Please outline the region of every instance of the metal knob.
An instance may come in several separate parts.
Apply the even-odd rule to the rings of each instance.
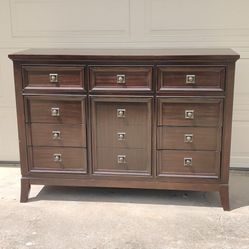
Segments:
[[[57,108],[52,107],[54,108],[51,108],[51,116],[56,117],[60,116],[60,109],[56,107]]]
[[[185,110],[185,119],[194,119],[194,110]]]
[[[58,74],[54,73],[50,73],[49,75],[49,79],[50,83],[57,83],[58,81]]]
[[[117,159],[118,164],[121,164],[126,163],[126,155],[119,155],[118,154]]]
[[[52,135],[53,139],[60,139],[61,138],[61,134],[60,131],[52,131]]]
[[[186,84],[195,84],[196,76],[194,75],[186,75]]]
[[[62,155],[60,154],[53,154],[53,160],[56,162],[61,162],[62,160]]]
[[[124,84],[125,82],[125,75],[118,75],[116,76],[117,78],[117,83],[120,84]]]
[[[120,118],[124,118],[125,116],[125,114],[126,110],[124,109],[117,109],[117,117]]]
[[[187,143],[192,143],[193,141],[193,134],[184,134],[184,142]]]
[[[184,166],[192,166],[192,158],[184,158]]]
[[[126,133],[124,132],[119,132],[117,133],[118,137],[118,140],[124,140],[125,138]]]

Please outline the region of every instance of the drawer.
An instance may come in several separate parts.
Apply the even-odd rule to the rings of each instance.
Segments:
[[[162,66],[158,68],[158,91],[164,91],[185,89],[192,90],[199,90],[220,91],[224,91],[225,73],[225,67],[219,66]]]
[[[184,151],[162,150],[157,152],[158,154],[158,176],[185,177],[193,177],[214,178],[218,178],[220,174],[220,152],[210,151]]]
[[[29,145],[38,146],[62,146],[81,147],[85,147],[86,145],[86,128],[84,124],[80,125],[75,125],[53,124],[48,124],[32,123],[31,126],[31,140],[33,141],[29,141]]]
[[[31,163],[30,168],[32,172],[32,170],[57,171],[80,171],[86,173],[87,169],[86,149],[84,148],[61,147],[29,147],[30,163]]]
[[[38,65],[36,66],[23,66],[23,77],[24,87],[27,89],[33,88],[38,89],[36,88],[47,89],[66,89],[70,88],[70,91],[74,89],[78,89],[84,90],[84,67],[80,66],[48,66]]]
[[[223,100],[219,99],[214,99],[192,98],[158,98],[158,125],[177,126],[221,126],[222,122]]]
[[[99,91],[103,90],[114,91],[152,91],[152,67],[146,66],[96,66],[90,68],[90,87],[91,91]]]
[[[93,160],[94,173],[101,174],[121,174],[126,175],[124,174],[133,175],[151,175],[151,160],[150,151],[143,149],[131,149],[109,148],[97,148],[96,156]]]
[[[169,149],[202,150],[215,150],[219,151],[221,144],[220,145],[221,139],[221,128],[211,127],[177,127],[161,126],[163,127],[158,127],[157,132],[157,142],[158,140],[157,149]]]
[[[36,123],[54,123],[61,124],[78,124],[85,123],[85,100],[83,99],[75,100],[69,99],[63,99],[57,98],[49,99],[45,99],[38,97],[28,97],[26,102],[27,106],[27,114],[28,112],[27,122]]]

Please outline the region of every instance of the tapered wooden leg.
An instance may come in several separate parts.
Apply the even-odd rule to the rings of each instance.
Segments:
[[[30,190],[30,181],[27,179],[21,179],[21,191],[20,202],[23,203],[28,201],[29,194]]]
[[[224,210],[224,211],[228,211],[230,210],[229,197],[229,189],[228,185],[221,185],[220,188],[219,193],[220,191],[220,196],[221,204]]]

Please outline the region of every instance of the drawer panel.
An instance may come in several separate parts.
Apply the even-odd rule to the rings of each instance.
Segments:
[[[28,89],[29,88],[56,88],[60,89],[67,88],[71,88],[84,89],[84,67],[78,66],[47,66],[40,65],[36,66],[23,66],[24,87]]]
[[[215,150],[219,151],[221,144],[220,145],[221,137],[221,128],[211,127],[174,127],[164,126],[162,127],[158,127],[157,131],[157,142],[158,140],[157,149],[175,149],[196,150]]]
[[[186,88],[190,90],[201,90],[224,91],[225,73],[225,68],[220,66],[163,66],[158,68],[158,91],[177,90]]]
[[[86,149],[84,148],[79,148],[57,147],[29,147],[29,151],[31,164],[31,170],[58,171],[79,171],[86,172],[87,168]]]
[[[95,161],[94,166],[94,173],[111,174],[147,175],[151,175],[151,157],[147,150],[143,149],[135,149],[105,148],[97,148]]]
[[[195,177],[218,178],[220,174],[219,175],[220,169],[220,152],[210,151],[179,151],[165,150],[157,151],[158,155],[158,175],[161,176],[184,177]]]
[[[85,147],[86,145],[86,129],[85,125],[75,125],[53,124],[44,124],[34,123],[32,124],[31,125],[31,140],[32,140],[30,145],[39,146],[64,146],[81,147]]]
[[[27,122],[36,123],[45,123],[78,124],[85,123],[85,100],[76,100],[46,99],[38,98],[32,97],[34,98],[28,98],[27,105],[27,111],[28,113]]]
[[[221,126],[222,122],[223,100],[219,99],[187,98],[158,98],[158,125],[179,126]]]
[[[152,91],[152,67],[146,66],[97,66],[90,68],[90,89],[93,91],[109,90],[116,91]]]

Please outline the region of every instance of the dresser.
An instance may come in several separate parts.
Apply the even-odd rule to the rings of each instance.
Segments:
[[[31,184],[50,185],[124,188],[206,191],[216,191],[220,193],[221,204],[225,210],[229,210],[229,169],[235,64],[240,55],[229,49],[126,49],[120,50],[44,49],[32,49],[8,55],[13,60],[15,84],[21,167],[21,202],[27,202]]]

